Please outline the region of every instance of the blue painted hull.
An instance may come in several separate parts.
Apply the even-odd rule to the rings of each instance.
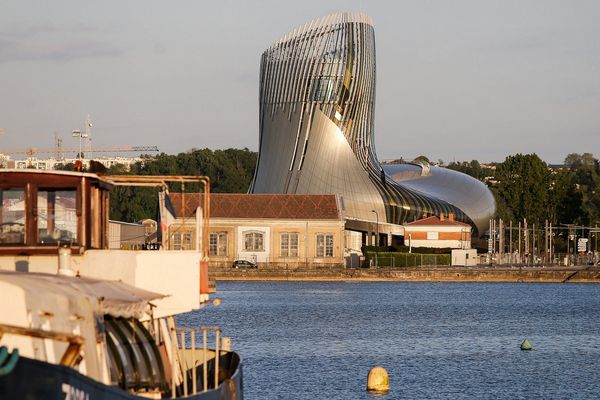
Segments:
[[[13,371],[4,376],[0,376],[0,399],[10,400],[14,399],[33,400],[41,399],[56,400],[133,400],[148,399],[124,391],[117,387],[105,385],[85,376],[74,370],[64,366],[51,364],[27,358],[21,357]],[[231,378],[220,384],[218,388],[194,395],[179,398],[198,400],[243,400],[243,391],[242,366],[240,362]]]

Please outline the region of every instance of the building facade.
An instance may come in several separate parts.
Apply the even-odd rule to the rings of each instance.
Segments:
[[[311,22],[283,37],[262,54],[260,70],[259,115],[260,137],[258,160],[250,193],[310,194],[334,194],[339,196],[342,210],[346,217],[348,228],[364,232],[373,221],[381,225],[378,231],[384,233],[389,225],[398,225],[421,218],[422,214],[433,215],[454,213],[456,219],[469,224],[481,232],[495,209],[495,202],[489,190],[480,182],[457,172],[445,170],[442,175],[422,167],[417,177],[406,183],[402,175],[385,170],[378,160],[374,143],[375,65],[375,37],[371,18],[363,14],[342,13],[331,15]]]
[[[212,193],[211,197],[209,231],[209,256],[212,265],[230,265],[235,260],[248,260],[262,265],[295,266],[338,265],[342,264],[345,251],[344,220],[339,209],[337,196],[331,195],[261,195]],[[183,202],[180,193],[171,193],[171,200],[175,210],[175,220],[169,227],[169,244],[171,249],[176,250],[194,249],[197,241],[195,211],[201,203],[201,196],[188,194]],[[182,214],[182,202],[185,208]]]
[[[455,220],[454,216],[451,212],[447,218],[441,213],[439,217],[433,216],[409,223],[405,223],[404,228],[405,245],[413,247],[440,248],[467,249],[471,249],[471,226]]]

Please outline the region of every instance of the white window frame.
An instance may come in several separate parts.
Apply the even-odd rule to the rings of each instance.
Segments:
[[[243,231],[243,243],[245,252],[264,252],[265,250],[264,244],[265,238],[265,233],[260,231]],[[248,237],[251,237],[250,241],[250,245],[249,247]]]
[[[427,240],[439,240],[439,232],[435,231],[428,231],[427,234]]]
[[[228,248],[228,234],[225,230],[220,232],[211,232],[209,238],[209,256],[226,256]],[[214,243],[212,242],[214,238]]]
[[[334,257],[334,235],[331,233],[317,233],[316,236],[316,257],[319,258]]]
[[[299,257],[299,234],[296,232],[285,232],[280,235],[281,242],[280,243],[280,256],[283,257],[295,258]]]

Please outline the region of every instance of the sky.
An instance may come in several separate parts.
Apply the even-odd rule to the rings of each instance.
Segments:
[[[62,137],[64,146],[77,147],[80,142],[70,134],[74,129],[83,129],[87,113],[91,115],[93,147],[156,145],[162,152],[173,154],[196,148],[247,148],[258,151],[258,82],[260,55],[274,42],[304,22],[339,11],[365,12],[373,18],[376,40],[377,73],[375,119],[375,142],[379,159],[414,158],[420,155],[447,162],[477,159],[484,162],[501,161],[515,153],[536,153],[548,163],[561,163],[567,154],[589,152],[600,155],[600,0],[481,0],[339,1],[335,0],[271,1],[138,0],[68,1],[3,0],[0,4],[0,138],[0,149],[53,147],[55,132]]]

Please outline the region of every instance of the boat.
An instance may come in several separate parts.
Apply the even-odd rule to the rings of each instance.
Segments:
[[[0,399],[140,399],[144,398],[243,399],[242,363],[238,354],[231,350],[231,342],[217,326],[177,327],[175,315],[219,303],[210,301],[208,267],[209,181],[206,177],[171,177],[105,176],[83,172],[24,170],[0,170]],[[181,187],[190,183],[204,186],[203,206],[197,211],[196,248],[186,250],[171,250],[164,236],[150,246],[137,246],[126,249],[109,248],[110,237],[109,204],[110,191],[116,186],[153,186],[167,190],[169,182],[177,182]],[[172,231],[169,224],[162,221],[157,229],[165,235]]]

